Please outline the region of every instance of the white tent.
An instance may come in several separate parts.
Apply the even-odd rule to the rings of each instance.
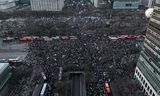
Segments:
[[[154,9],[152,8],[150,8],[145,11],[145,16],[148,18],[150,18],[152,15]]]

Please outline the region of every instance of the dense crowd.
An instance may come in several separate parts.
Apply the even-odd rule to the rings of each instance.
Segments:
[[[78,28],[84,32],[101,33],[111,34],[114,35],[119,34],[117,35],[126,34],[145,34],[146,26],[146,20],[142,14],[144,12],[137,12],[139,13],[124,11],[126,12],[130,15],[125,14],[121,14],[118,12],[116,12],[116,14],[111,13],[111,18],[106,18],[105,15],[99,15],[79,16],[70,16],[50,17],[43,17],[37,18],[33,17],[25,18],[14,18],[0,21],[0,35],[4,33],[7,35],[8,34],[15,36],[20,36],[24,34],[33,35],[41,35],[38,33],[46,34],[50,33],[53,34],[57,34],[61,32],[62,31],[72,31],[74,26]],[[64,26],[64,25],[68,27],[67,28],[65,27]],[[120,14],[120,16],[117,15]]]
[[[89,0],[66,0],[65,3],[64,10],[67,14],[67,10],[70,10],[74,12],[78,13],[82,11],[82,13],[84,12],[88,13],[87,15],[81,14],[76,15],[76,14],[65,15],[55,16],[56,15],[44,16],[41,12],[33,13],[35,14],[39,14],[39,17],[30,15],[26,17],[21,17],[19,16],[0,20],[0,35],[5,32],[5,35],[11,35],[18,36],[23,34],[32,35],[41,35],[38,33],[48,34],[49,32],[58,34],[59,36],[60,31],[65,31],[66,27],[62,27],[67,24],[67,30],[66,31],[72,30],[75,26],[84,32],[104,33],[109,34],[115,35],[118,34],[118,35],[125,34],[145,34],[147,21],[144,15],[144,10],[132,10],[134,11],[126,10],[110,10],[104,11],[96,9],[93,6]],[[47,14],[47,11],[46,13],[43,14]],[[51,34],[54,35],[56,34]]]
[[[89,66],[89,70],[88,70],[93,77],[91,77],[92,81],[85,81],[90,83],[87,83],[87,96],[99,96],[106,93],[103,90],[104,86],[104,82],[107,81],[113,82],[115,80],[123,77],[127,77],[129,78],[133,77],[133,73],[135,65],[134,63],[136,62],[139,52],[139,51],[136,47],[137,40],[120,40],[114,41],[109,39],[107,35],[98,35],[82,33],[77,35],[78,39],[76,40],[58,40],[38,42],[34,42],[30,44],[30,47],[28,55],[25,61],[28,66],[32,67],[33,72],[31,73],[30,80],[26,81],[27,86],[26,90],[30,89],[34,89],[35,84],[40,82],[42,78],[39,76],[40,72],[44,72],[46,74],[47,80],[48,83],[50,87],[50,91],[49,91],[47,96],[54,96],[55,93],[57,93],[57,88],[56,84],[59,80],[59,73],[60,67],[64,68],[64,71],[67,66],[71,66],[77,70],[81,70],[80,67],[84,65],[85,65]],[[21,96],[28,96],[26,95],[22,95],[27,91],[23,88]],[[20,86],[20,88],[26,86],[25,84]],[[32,94],[32,90],[26,92],[28,92],[28,93]],[[11,95],[14,96],[19,96],[21,95]]]
[[[0,29],[1,33],[0,33],[1,35],[2,33],[11,36],[21,36],[23,34],[33,35],[38,35],[42,33],[43,34],[48,34],[50,31],[53,34],[58,34],[58,31],[60,34],[60,31],[71,31],[75,25],[82,30],[92,27],[102,27],[106,25],[106,21],[107,21],[104,17],[100,16],[84,16],[86,17],[80,16],[77,17],[71,16],[67,17],[60,17],[44,18],[46,17],[37,18],[31,17],[33,18],[14,18],[6,20],[4,20],[1,22],[0,23]],[[70,26],[66,28],[62,26],[66,26],[66,25]],[[68,29],[70,30],[67,30]]]
[[[91,11],[94,9],[95,9],[95,8],[91,1],[89,0],[66,0],[65,3],[65,7],[64,5],[63,11],[71,11],[69,12],[74,13],[78,15],[79,14],[80,14]]]
[[[29,46],[28,54],[24,61],[27,67],[27,68],[22,71],[22,74],[26,69],[24,76],[20,77],[15,86],[11,91],[9,96],[31,96],[36,85],[43,82],[43,79],[40,72],[43,72],[48,80],[44,80],[49,84],[49,89],[46,96],[55,96],[59,91],[57,87],[65,87],[63,86],[57,86],[57,82],[59,82],[60,67],[64,70],[69,70],[84,71],[80,68],[83,66],[87,66],[86,75],[87,96],[104,96],[105,92],[104,86],[104,82],[108,81],[112,83],[122,78],[129,80],[133,77],[133,75],[138,55],[140,51],[135,45],[139,42],[136,40],[112,40],[108,38],[108,33],[111,33],[112,35],[119,34],[126,34],[127,32],[131,34],[135,30],[135,27],[132,27],[134,23],[132,21],[136,22],[140,24],[139,17],[135,18],[134,15],[129,19],[130,15],[128,16],[125,15],[124,17],[117,16],[110,14],[109,17],[110,20],[108,20],[102,15],[97,15],[83,16],[79,14],[89,11],[93,8],[90,2],[86,0],[66,0],[65,5],[66,11],[72,11],[76,13],[75,16],[46,17],[37,18],[33,17],[25,19],[23,24],[18,23],[13,23],[18,21],[17,20],[11,21],[6,23],[2,21],[1,29],[6,28],[10,29],[9,25],[10,26],[15,26],[16,29],[19,24],[22,29],[17,31],[25,31],[24,25],[29,32],[34,35],[35,29],[39,36],[39,34],[43,33],[48,36],[48,32],[63,32],[67,31],[67,35],[73,35],[77,36],[77,40],[63,40],[59,39],[50,41],[46,41],[32,42]],[[134,90],[125,90],[126,88],[122,88],[125,89],[120,93],[129,94],[134,93],[130,96],[138,96],[135,91],[139,90],[137,85]],[[93,30],[97,32],[100,31],[105,31],[106,34],[95,34],[92,32],[86,32],[91,29]],[[111,21],[111,26],[106,27],[108,21]],[[145,24],[144,25],[138,25],[137,28],[144,28]],[[59,22],[63,22],[67,27],[62,26]],[[65,73],[62,70],[62,80]],[[14,28],[10,30],[15,33]],[[134,29],[134,30],[126,30],[129,28]],[[65,96],[63,93],[59,96]],[[127,96],[126,94],[121,96]],[[120,22],[123,21],[123,24]],[[131,22],[128,21],[132,20]],[[136,13],[132,12],[134,14]],[[94,29],[99,29],[95,30]]]

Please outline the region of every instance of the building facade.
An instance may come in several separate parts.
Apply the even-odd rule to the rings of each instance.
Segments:
[[[94,6],[98,8],[99,6],[99,8],[107,6],[107,4],[111,4],[111,0],[108,0],[108,2],[105,0],[91,0],[91,2],[92,2]]]
[[[135,75],[134,75],[136,78],[140,83],[143,89],[144,93],[148,96],[160,96],[160,3],[154,6],[154,10],[150,19],[149,24],[147,30],[146,37],[144,42],[144,46],[143,50],[142,50],[135,70]]]
[[[64,6],[64,0],[30,0],[31,8],[33,11],[61,11]]]
[[[11,8],[16,6],[15,1],[16,0],[0,0],[0,10],[3,10]]]
[[[113,9],[138,9],[140,4],[140,1],[138,0],[114,0],[113,5]]]
[[[151,8],[155,5],[156,1],[157,0],[140,0],[140,4],[145,6],[146,7]]]
[[[99,7],[99,3],[103,1],[101,0],[91,0],[91,1],[95,7]]]
[[[26,4],[30,4],[30,0],[19,0],[19,2],[18,0],[19,4],[25,5]]]
[[[0,96],[6,96],[7,92],[7,88],[8,90],[7,86],[7,82],[11,76],[12,72],[11,74],[11,69],[9,65],[9,63],[0,63]]]

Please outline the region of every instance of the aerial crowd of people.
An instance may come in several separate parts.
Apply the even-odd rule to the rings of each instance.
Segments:
[[[70,29],[64,35],[73,35],[78,38],[73,40],[68,39],[68,40],[57,39],[50,41],[37,41],[29,43],[28,53],[24,61],[24,65],[28,67],[22,72],[28,71],[25,74],[11,91],[9,96],[31,96],[36,85],[47,81],[48,87],[47,96],[56,96],[59,91],[57,87],[57,83],[62,80],[63,82],[63,75],[65,74],[64,70],[75,71],[82,71],[86,72],[86,80],[87,96],[104,96],[105,94],[104,84],[106,81],[111,83],[122,78],[128,79],[126,78],[133,78],[133,74],[140,51],[135,44],[140,42],[136,39],[130,39],[111,40],[108,36],[107,32],[102,34],[97,34],[90,32],[88,32],[84,29],[100,27],[105,28],[108,20],[103,15],[99,14],[95,16],[92,15],[88,16],[81,16],[82,11],[87,12],[85,11],[92,8],[90,2],[85,2],[88,0],[68,0],[68,2],[65,2],[66,8],[69,8],[65,11],[69,10],[74,9],[75,13],[75,16],[69,16],[53,17],[45,18],[47,17],[35,18],[33,17],[26,20],[21,20],[23,24],[18,23],[14,24],[15,20],[9,22],[14,22],[8,25],[8,23],[3,25],[4,30],[5,28],[8,32],[8,26],[17,25],[24,25],[17,31],[25,31],[24,27],[26,22],[28,22],[28,26],[32,26],[36,30],[40,31],[48,35],[48,34],[44,32],[52,32],[53,28],[54,30],[53,32],[57,31],[61,31],[58,25],[56,27],[50,26],[49,28],[47,24],[53,23],[54,26],[58,23],[54,22],[64,22],[70,26]],[[135,92],[123,90],[126,92],[123,94],[135,93],[131,96],[137,96]],[[63,69],[61,74],[62,78],[59,77],[61,67]],[[43,75],[41,76],[41,73],[46,76],[44,81]],[[121,25],[114,19],[117,25]],[[129,27],[132,24],[127,23]],[[44,30],[38,30],[38,28],[40,29],[42,28]],[[82,69],[82,66],[87,68]],[[136,90],[138,90],[139,87],[137,86]],[[31,25],[37,26],[35,28]],[[126,27],[125,25],[120,27]],[[30,33],[35,33],[31,31]],[[65,96],[64,94],[61,96]]]
[[[40,82],[41,80],[40,72],[44,72],[46,76],[47,80],[47,84],[48,83],[50,87],[50,91],[49,91],[47,96],[54,96],[55,93],[57,93],[56,84],[59,80],[59,72],[60,68],[67,68],[67,66],[72,66],[74,70],[80,71],[81,66],[85,65],[89,66],[89,71],[92,76],[93,76],[91,81],[86,81],[89,82],[87,86],[87,96],[98,96],[101,94],[105,94],[105,91],[103,90],[105,81],[113,82],[113,81],[122,77],[132,77],[131,72],[132,74],[134,70],[134,66],[137,59],[139,53],[139,49],[137,49],[136,45],[137,41],[135,40],[110,40],[107,35],[100,35],[81,33],[80,35],[78,32],[77,39],[75,40],[62,40],[44,41],[34,42],[30,44],[29,52],[27,56],[25,61],[28,66],[32,66],[32,70],[35,70],[31,73],[34,74],[34,75],[32,80],[33,84],[27,85],[31,88],[33,88],[33,85]],[[63,70],[62,72],[62,77],[63,75]]]

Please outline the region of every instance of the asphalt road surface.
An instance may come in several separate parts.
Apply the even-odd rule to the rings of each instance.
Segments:
[[[25,58],[28,52],[27,53],[28,48],[28,44],[26,43],[12,42],[4,43],[3,44],[2,39],[0,39],[0,59],[14,59],[20,56],[21,57]]]

